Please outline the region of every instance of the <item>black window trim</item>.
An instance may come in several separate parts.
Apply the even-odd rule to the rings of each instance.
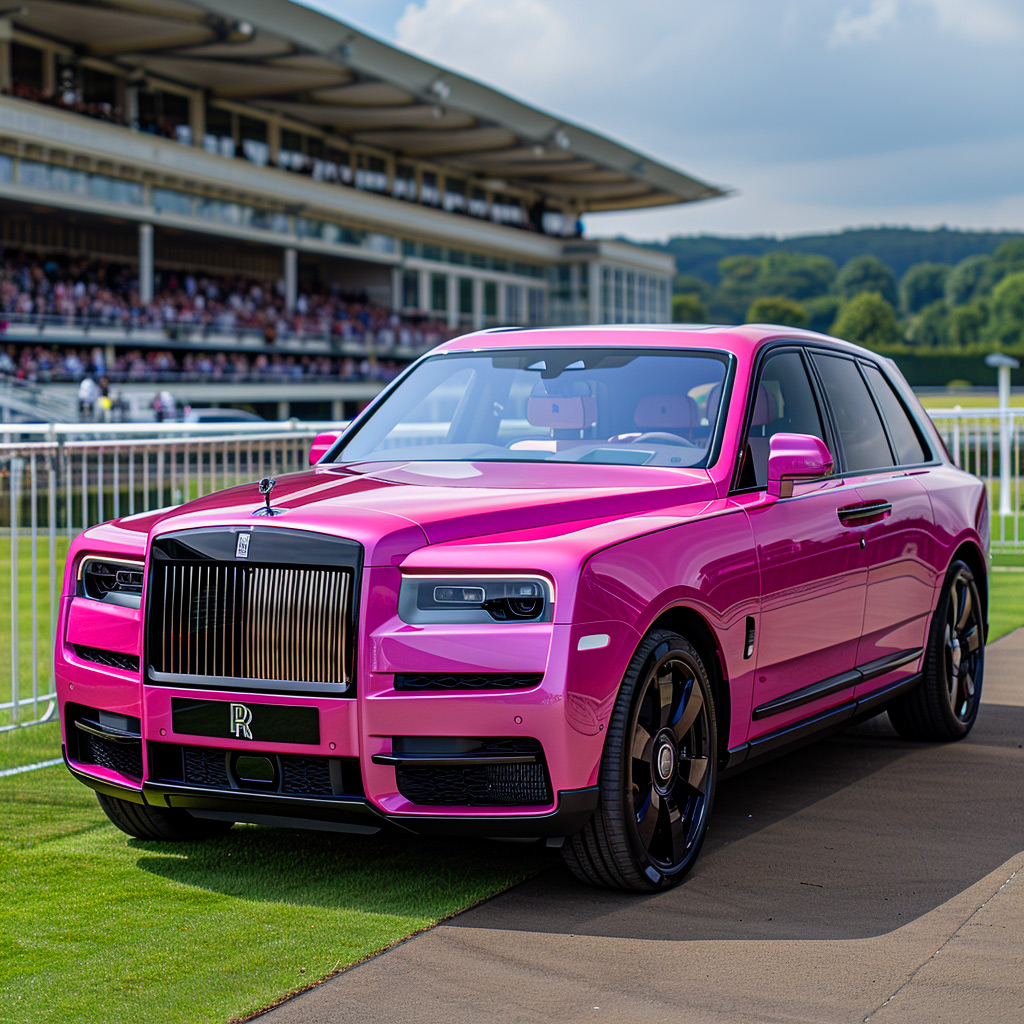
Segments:
[[[802,362],[825,434],[824,442],[835,460],[833,471],[827,478],[839,477],[838,435],[834,428],[829,411],[825,405],[823,392],[810,356],[811,346],[797,339],[780,338],[765,345],[758,354],[752,377],[752,385],[748,390],[740,443],[737,449],[728,495],[755,494],[766,490],[768,485],[741,487],[740,480],[755,401],[765,366],[773,356],[790,352],[797,353]]]
[[[904,400],[903,396],[881,364],[869,359],[861,358],[857,361],[861,364],[862,375],[868,386],[870,392],[881,417],[896,463],[896,468],[902,469],[919,468],[935,464],[939,461],[934,454],[933,447],[926,433],[922,428],[917,418]],[[923,461],[913,462],[902,462],[889,424],[881,405],[879,397],[867,374],[864,370],[864,366],[870,366],[877,370],[890,388],[899,406],[907,417],[926,457]]]
[[[725,425],[732,398],[738,362],[736,353],[726,348],[687,346],[648,346],[623,344],[587,345],[572,345],[566,343],[543,346],[530,345],[501,347],[484,346],[438,352],[431,350],[416,359],[378,393],[349,423],[334,443],[321,458],[321,464],[345,465],[335,458],[365,425],[381,404],[424,362],[460,356],[514,354],[540,347],[552,350],[602,349],[635,351],[639,355],[694,355],[710,357],[722,363],[724,368],[717,418],[703,463],[699,468],[710,471],[717,465],[724,445]],[[545,460],[515,460],[518,464]],[[670,469],[674,467],[656,467]]]

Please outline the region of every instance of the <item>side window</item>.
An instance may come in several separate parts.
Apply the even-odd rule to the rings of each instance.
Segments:
[[[769,356],[761,371],[740,472],[739,488],[765,487],[767,483],[767,465],[771,436],[781,432],[813,435],[824,440],[825,436],[821,417],[801,354],[791,350]]]
[[[814,362],[819,371],[844,452],[847,471],[857,472],[891,467],[895,464],[880,416],[863,377],[856,363],[851,359],[819,353],[814,353]]]
[[[863,368],[880,406],[901,465],[913,465],[928,461],[930,457],[909,414],[887,378],[876,366],[864,363]]]

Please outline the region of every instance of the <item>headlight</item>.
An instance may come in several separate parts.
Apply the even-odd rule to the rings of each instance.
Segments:
[[[399,600],[399,616],[406,623],[475,623],[552,621],[552,598],[550,582],[540,577],[425,577],[405,576],[402,582]]]
[[[129,608],[140,608],[143,584],[144,563],[130,560],[87,557],[79,563],[77,595]]]

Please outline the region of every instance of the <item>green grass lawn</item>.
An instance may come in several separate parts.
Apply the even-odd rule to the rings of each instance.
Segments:
[[[930,394],[917,396],[926,409],[936,409],[949,410],[958,405],[964,410],[973,409],[991,409],[997,407],[998,403],[997,395],[992,394]],[[1011,392],[1010,406],[1015,408],[1024,407],[1024,394],[1017,392]]]
[[[0,908],[0,1020],[20,1023],[78,1021],[135,1024],[140,1021],[221,1022],[256,1011],[445,917],[537,871],[558,857],[542,847],[475,842],[351,836],[239,826],[226,838],[205,843],[168,844],[135,842],[108,825],[92,794],[59,768],[51,768],[0,780],[0,867],[6,892]]]

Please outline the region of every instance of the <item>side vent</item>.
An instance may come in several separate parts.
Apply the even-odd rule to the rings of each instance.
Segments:
[[[755,619],[751,616],[746,616],[745,644],[744,651],[744,659],[748,659],[753,656],[755,647]]]

